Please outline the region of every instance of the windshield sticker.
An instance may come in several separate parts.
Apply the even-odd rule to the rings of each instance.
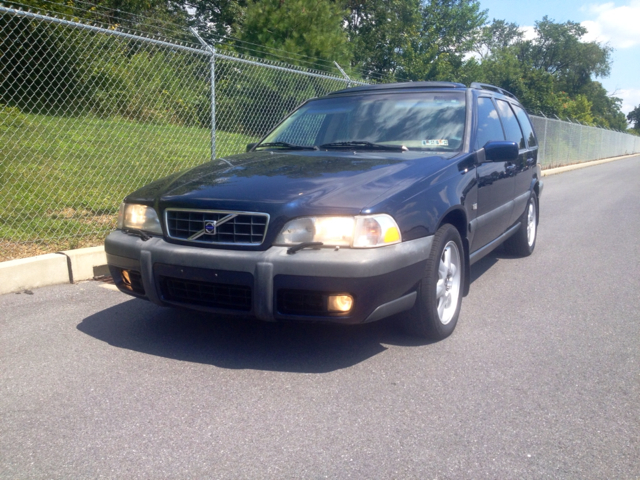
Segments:
[[[432,140],[423,140],[422,143],[423,146],[448,146],[448,140],[446,139],[434,139]]]

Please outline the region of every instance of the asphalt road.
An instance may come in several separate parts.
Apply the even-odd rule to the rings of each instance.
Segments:
[[[638,479],[640,473],[640,156],[545,178],[537,251],[529,258],[516,260],[499,251],[472,267],[473,282],[454,335],[442,342],[422,345],[398,331],[392,321],[357,327],[270,324],[221,321],[203,315],[160,308],[111,290],[96,281],[0,296],[0,478],[349,478]]]

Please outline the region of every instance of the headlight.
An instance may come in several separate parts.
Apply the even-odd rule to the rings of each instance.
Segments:
[[[310,242],[320,242],[327,246],[341,246],[357,248],[368,248],[393,244],[401,241],[400,230],[392,217],[385,214],[367,216],[345,217],[304,217],[292,220],[287,223],[275,241],[275,245],[293,245]]]
[[[144,205],[132,204],[127,204],[123,203],[120,207],[117,226],[120,229],[131,229],[140,230],[161,235],[162,231],[157,214],[153,208]]]

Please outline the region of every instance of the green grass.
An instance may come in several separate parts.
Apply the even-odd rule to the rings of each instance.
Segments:
[[[120,119],[76,118],[26,114],[19,114],[18,118],[7,116],[0,118],[0,259],[3,244],[12,243],[37,242],[57,244],[85,244],[88,238],[102,239],[115,225],[115,215],[124,196],[147,183],[170,174],[205,162],[210,159],[210,131],[204,128],[146,124]],[[240,134],[217,132],[217,157],[244,151],[245,145],[256,139]]]

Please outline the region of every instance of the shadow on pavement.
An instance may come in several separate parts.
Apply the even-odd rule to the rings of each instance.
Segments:
[[[249,369],[306,373],[323,373],[349,367],[374,356],[386,350],[385,344],[404,346],[420,346],[429,343],[411,338],[402,332],[395,318],[367,325],[349,326],[325,324],[269,323],[243,318],[221,318],[210,314],[159,307],[144,300],[132,299],[85,318],[76,328],[82,332],[116,347],[128,349],[144,353],[178,360],[208,364],[231,369]]]
[[[132,299],[85,318],[77,327],[81,332],[114,346],[172,359],[215,365],[222,368],[314,373],[324,373],[352,366],[387,350],[384,345],[413,346],[427,345],[431,342],[413,338],[403,333],[397,316],[371,324],[351,326],[315,323],[267,323],[248,318],[222,317],[199,312],[159,307],[144,300]],[[471,283],[475,282],[501,259],[512,258],[500,247],[471,267]]]
[[[501,245],[485,256],[471,267],[470,276],[471,285],[495,265],[502,259],[517,259],[518,257],[511,255],[505,251],[504,247]]]

